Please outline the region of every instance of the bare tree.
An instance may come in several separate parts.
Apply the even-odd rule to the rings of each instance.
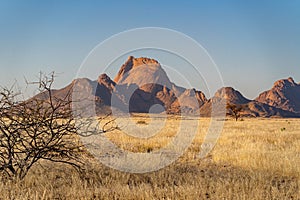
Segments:
[[[0,171],[8,177],[21,179],[24,178],[33,165],[40,160],[45,160],[68,164],[80,171],[82,164],[81,157],[84,150],[77,135],[80,125],[76,124],[72,116],[71,103],[71,89],[62,97],[58,97],[53,94],[52,86],[54,81],[54,73],[47,75],[42,74],[38,82],[36,82],[39,86],[40,94],[28,100],[17,101],[18,94],[14,93],[13,88],[2,88],[0,103]],[[84,133],[86,137],[94,133]],[[84,123],[89,123],[86,119]],[[104,127],[103,132],[105,131]]]
[[[245,108],[245,106],[244,105],[240,105],[227,103],[226,107],[227,111],[227,115],[234,117],[236,121],[241,117],[241,113]]]

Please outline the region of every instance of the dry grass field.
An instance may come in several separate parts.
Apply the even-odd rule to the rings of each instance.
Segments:
[[[206,158],[200,160],[197,156],[202,142],[209,125],[209,119],[200,119],[200,128],[192,144],[182,156],[174,163],[158,171],[141,174],[132,174],[115,170],[98,163],[90,157],[87,160],[85,174],[79,174],[73,169],[65,165],[41,162],[33,168],[24,180],[15,182],[4,180],[0,182],[0,199],[252,199],[300,199],[300,119],[247,119],[235,122],[231,119],[225,121],[223,131],[216,145]],[[138,139],[127,135],[118,130],[106,134],[108,138],[121,148],[134,152],[145,152],[154,151],[166,145],[176,133],[179,119],[174,117],[167,119],[166,126],[155,136],[149,139]],[[150,119],[143,115],[138,115],[133,118],[138,126],[147,126]]]

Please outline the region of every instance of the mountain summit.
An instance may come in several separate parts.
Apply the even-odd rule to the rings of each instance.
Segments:
[[[231,87],[224,87],[220,89],[215,93],[214,98],[218,98],[225,99],[228,103],[233,104],[245,104],[250,102],[250,100],[244,97],[240,92],[236,90]]]
[[[293,79],[294,78],[289,77],[289,78],[276,81],[271,89],[266,91],[262,93],[255,99],[256,101],[270,105],[280,109],[293,112],[300,113],[300,85],[296,83]]]
[[[131,55],[127,60],[121,67],[117,75],[114,79],[114,83],[115,82],[120,85],[125,84],[129,85],[130,84],[136,84],[140,86],[144,84],[151,83],[162,83],[169,87],[171,86],[171,83],[166,73],[162,68],[159,62],[153,59],[143,57],[139,58],[135,58]]]

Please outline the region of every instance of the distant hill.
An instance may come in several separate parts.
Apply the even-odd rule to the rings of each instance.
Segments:
[[[219,115],[227,113],[223,111],[227,104],[243,105],[245,108],[242,113],[243,116],[252,117],[300,117],[300,85],[294,82],[293,78],[283,79],[275,82],[274,86],[269,90],[262,93],[254,100],[247,99],[238,91],[231,87],[224,87],[218,90],[212,98],[207,99],[204,93],[195,89],[188,89],[178,86],[170,80],[166,73],[158,61],[146,57],[136,58],[130,56],[121,67],[113,81],[107,74],[101,74],[96,81],[90,80],[86,78],[77,79],[64,88],[57,90],[53,90],[53,96],[60,98],[67,96],[84,98],[91,100],[95,102],[95,108],[98,114],[110,112],[112,107],[113,108],[123,112],[129,112],[146,113],[150,112],[157,113],[165,112],[169,114],[195,114],[203,116],[211,116],[212,108],[214,106],[214,115]],[[48,96],[44,94],[39,94],[33,98],[42,98],[46,100]]]

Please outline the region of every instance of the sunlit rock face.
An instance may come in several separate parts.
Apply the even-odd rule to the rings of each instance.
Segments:
[[[256,101],[270,105],[281,109],[293,112],[300,113],[300,85],[298,84],[291,78],[291,77],[287,79],[283,79],[276,81],[271,89],[260,94],[256,99]]]

